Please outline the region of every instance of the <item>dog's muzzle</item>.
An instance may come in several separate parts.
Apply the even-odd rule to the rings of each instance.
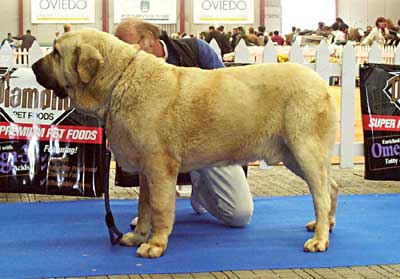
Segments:
[[[32,65],[32,69],[36,77],[37,82],[44,87],[53,91],[56,96],[62,99],[63,99],[69,96],[68,95],[65,89],[59,85],[59,83],[51,77],[49,76],[48,72],[44,69],[43,64],[43,58],[36,62]]]

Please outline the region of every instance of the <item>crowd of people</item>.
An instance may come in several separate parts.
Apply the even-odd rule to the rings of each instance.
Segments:
[[[19,48],[28,50],[36,39],[36,37],[31,34],[31,30],[27,29],[25,34],[24,34],[20,36],[13,36],[10,32],[8,33],[6,38],[2,41],[1,46],[3,46],[7,41],[11,48],[15,48],[19,47]]]
[[[397,22],[396,26],[390,18],[378,17],[375,22],[375,26],[367,26],[364,28],[349,27],[341,18],[337,18],[332,25],[328,25],[323,22],[318,22],[316,30],[303,29],[293,26],[290,33],[283,36],[278,30],[267,32],[265,26],[260,26],[256,29],[253,27],[248,27],[247,33],[243,26],[234,27],[231,31],[225,32],[222,25],[217,27],[213,26],[209,27],[208,31],[201,32],[198,37],[209,42],[213,39],[215,39],[221,50],[222,55],[233,51],[240,40],[244,40],[247,46],[264,46],[270,39],[274,45],[292,45],[299,36],[318,36],[329,44],[345,45],[350,40],[353,44],[370,45],[375,41],[381,45],[392,45],[397,46],[400,41],[400,18]],[[189,35],[179,32],[171,35],[175,38],[190,37],[194,37],[194,35]]]
[[[375,27],[367,26],[364,28],[351,27],[340,18],[336,18],[336,21],[331,25],[327,25],[323,22],[319,22],[316,30],[302,30],[292,26],[292,32],[286,35],[286,44],[289,45],[293,43],[298,35],[312,35],[321,36],[330,44],[345,44],[349,41],[354,44],[371,45],[376,42],[382,46],[385,45],[391,45],[398,46],[400,39],[400,18],[398,21],[396,26],[390,18],[378,17],[375,22]]]
[[[31,30],[27,29],[23,35],[19,36],[13,36],[11,32],[8,33],[6,38],[2,40],[1,47],[7,42],[12,49],[17,48],[29,50],[36,39],[36,37],[32,34]],[[64,24],[63,27],[64,33],[68,32],[72,30],[72,25],[70,24]],[[55,34],[55,39],[56,39],[62,35],[58,30]]]
[[[340,18],[336,18],[336,20],[332,25],[328,25],[323,22],[318,22],[316,30],[303,29],[293,26],[290,33],[283,36],[278,30],[267,32],[265,26],[249,27],[246,33],[244,26],[238,26],[229,31],[225,32],[225,28],[221,25],[217,27],[213,26],[209,26],[208,31],[201,32],[197,37],[208,42],[215,39],[221,50],[221,55],[233,52],[240,40],[243,40],[247,46],[265,46],[269,40],[276,45],[291,45],[296,41],[299,36],[318,36],[326,40],[328,44],[346,44],[349,40],[355,44],[372,45],[374,41],[382,45],[392,45],[397,46],[400,41],[400,18],[397,22],[396,26],[390,18],[378,17],[375,22],[375,26],[367,26],[364,28],[350,27]],[[7,41],[12,48],[20,47],[22,49],[29,49],[36,38],[32,35],[30,30],[26,30],[25,34],[21,36],[14,36],[9,32],[6,38],[2,40],[1,47]],[[189,38],[196,36],[178,32],[171,35],[172,38]],[[69,32],[72,28],[70,24],[64,24],[64,33]],[[62,35],[60,32],[55,32],[55,39]]]

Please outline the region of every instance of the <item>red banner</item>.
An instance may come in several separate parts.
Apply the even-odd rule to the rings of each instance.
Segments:
[[[362,116],[363,128],[364,130],[375,131],[400,131],[400,116],[380,115],[373,115],[363,114]]]
[[[97,144],[102,144],[103,139],[102,136],[102,128],[85,126],[75,126],[36,124],[14,123],[4,122],[0,122],[0,139],[29,140],[35,138],[39,141],[48,141],[69,142],[74,143]]]

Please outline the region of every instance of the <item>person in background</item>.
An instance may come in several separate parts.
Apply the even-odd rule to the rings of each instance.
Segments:
[[[397,45],[397,43],[396,43],[399,38],[399,32],[398,28],[394,25],[393,21],[389,18],[386,18],[388,33],[385,37],[386,41],[388,45]]]
[[[342,24],[339,29],[342,33],[343,31],[344,37],[344,42],[343,42],[344,44],[348,41],[349,37],[349,26],[346,24]]]
[[[364,45],[372,45],[374,41],[375,42],[376,42],[382,46],[386,44],[386,37],[389,33],[389,31],[387,28],[387,22],[385,18],[383,17],[378,17],[375,22],[375,26],[368,35],[363,40],[361,44]]]
[[[195,212],[200,213],[208,212],[225,224],[229,226],[240,227],[246,226],[250,221],[253,213],[253,203],[252,198],[245,174],[241,166],[230,166],[206,168],[190,172],[192,183],[191,203]],[[166,62],[177,66],[190,67],[196,66],[205,69],[212,69],[225,67],[218,57],[216,53],[206,42],[196,39],[182,39],[176,40],[169,38],[165,32],[160,33],[158,27],[152,24],[136,18],[129,18],[122,21],[117,27],[114,35],[126,43],[133,44],[138,44],[141,49],[160,58],[164,58]],[[129,245],[129,234],[126,239],[122,238],[122,244]]]
[[[372,26],[367,26],[365,32],[364,30],[364,35],[365,37],[369,35],[369,34],[372,30],[373,29]]]
[[[336,23],[332,25],[332,32],[331,32],[333,36],[333,42],[337,44],[340,44],[346,40],[346,36],[345,35],[340,29],[340,25]]]
[[[286,41],[286,45],[292,45],[292,44],[294,41],[294,37],[296,33],[296,28],[294,25],[291,29],[291,32],[289,34],[285,35]]]
[[[225,37],[226,37],[226,39],[230,47],[230,48],[232,52],[232,48],[230,42],[230,41],[232,34],[233,33],[229,32],[225,33],[224,31],[224,27],[225,26],[221,25],[217,27],[217,31],[222,35]]]
[[[279,30],[278,32],[277,30],[273,32],[273,36],[271,37],[271,41],[277,44],[278,45],[282,45],[280,46],[284,45],[285,39],[279,34]]]
[[[330,26],[326,26],[324,27],[324,31],[323,35],[328,45],[332,44],[333,43],[333,39],[334,37],[332,33],[332,27]]]
[[[364,36],[364,31],[362,29],[358,28],[350,28],[348,32],[348,40],[356,43],[360,43],[362,40]]]
[[[221,55],[223,56],[224,54],[232,52],[232,49],[230,44],[228,38],[216,30],[214,26],[210,26],[208,35],[206,39],[207,42],[210,43],[212,39],[215,39],[221,51]]]
[[[13,36],[12,38],[17,40],[21,40],[21,49],[24,49],[29,50],[31,47],[33,43],[36,39],[31,33],[31,30],[28,29],[24,35],[20,36]]]
[[[2,40],[1,46],[3,46],[6,41],[7,41],[11,48],[16,48],[16,45],[12,37],[12,33],[7,33],[7,38],[3,39],[3,42]]]
[[[324,34],[324,30],[325,24],[324,22],[318,22],[318,27],[315,32],[316,35],[318,35],[322,36]]]
[[[233,51],[236,47],[240,39],[240,31],[236,27],[232,29],[232,33],[230,42],[231,44],[231,48]]]
[[[248,45],[251,46],[257,46],[259,45],[257,36],[254,28],[252,27],[251,26],[248,30],[247,39]]]
[[[250,44],[247,38],[246,32],[243,26],[238,26],[237,29],[239,33],[239,38],[240,40],[238,42],[241,40],[243,40],[248,47]]]
[[[266,30],[265,26],[258,26],[258,29],[256,34],[258,39],[258,45],[261,46],[265,46],[267,43],[269,39],[268,34],[265,32]]]
[[[397,26],[395,27],[397,31],[397,38],[395,44],[397,47],[400,43],[400,18],[397,22]]]
[[[337,17],[334,24],[332,25],[332,29],[335,30],[339,30],[341,26],[341,25],[345,24],[345,23],[342,18],[338,17]]]

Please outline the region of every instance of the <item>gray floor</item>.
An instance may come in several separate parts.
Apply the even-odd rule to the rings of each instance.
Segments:
[[[206,273],[176,274],[146,275],[101,276],[93,277],[83,277],[81,278],[112,279],[134,279],[189,278],[290,278],[400,278],[400,264],[398,265],[388,265],[332,268],[306,269],[266,270],[229,271]],[[261,170],[257,167],[250,167],[248,178],[251,190],[254,196],[288,196],[309,194],[308,189],[304,182],[288,171],[283,167],[275,167],[270,170]],[[364,165],[360,165],[356,165],[354,169],[340,169],[336,166],[333,167],[333,175],[340,187],[340,195],[353,194],[386,193],[400,193],[400,181],[369,181],[363,179],[363,175]],[[86,199],[84,198],[61,196],[51,196],[31,194],[4,194],[0,193],[0,202],[30,202],[64,200],[69,200]],[[137,197],[137,188],[127,188],[115,187],[113,182],[115,171],[113,168],[110,178],[111,197],[116,199],[121,198],[133,198]]]

